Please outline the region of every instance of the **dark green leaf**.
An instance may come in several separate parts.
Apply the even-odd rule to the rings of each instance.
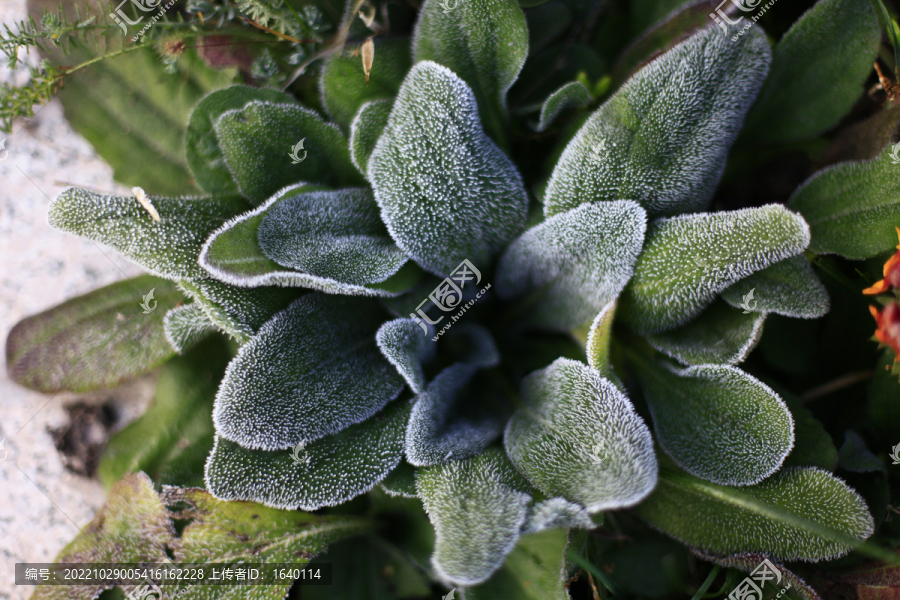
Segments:
[[[24,386],[47,393],[65,390],[81,392],[101,388],[111,388],[126,380],[149,371],[171,358],[175,353],[166,338],[163,321],[168,311],[185,299],[183,295],[172,282],[146,275],[108,285],[21,321],[9,333],[6,346],[7,370],[11,379]],[[142,310],[142,300],[150,311]]]
[[[538,131],[544,131],[566,108],[579,108],[585,106],[590,103],[591,99],[590,91],[581,83],[576,81],[567,84],[561,87],[548,97],[541,108],[540,119],[536,129]]]
[[[352,161],[363,175],[367,175],[368,162],[375,147],[387,124],[393,104],[393,99],[366,102],[359,110],[350,126],[350,151]]]

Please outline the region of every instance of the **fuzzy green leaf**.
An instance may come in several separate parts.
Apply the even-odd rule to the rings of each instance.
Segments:
[[[353,163],[363,175],[367,174],[369,160],[373,151],[387,124],[393,104],[393,99],[365,102],[353,120],[350,127],[350,152]]]
[[[436,346],[428,339],[433,331],[423,330],[411,319],[405,318],[399,318],[385,323],[377,330],[376,339],[379,349],[384,356],[398,371],[415,395],[424,392],[426,387],[426,380],[422,364],[429,361],[435,356]]]
[[[500,392],[495,386],[487,387],[470,385],[477,368],[469,364],[458,363],[447,368],[430,383],[426,391],[418,395],[410,417],[406,435],[406,459],[415,466],[426,466],[469,457],[482,451],[501,433],[509,413],[498,399]]]
[[[282,190],[262,205],[231,220],[213,233],[203,246],[198,261],[200,265],[214,277],[231,285],[241,287],[279,286],[302,287],[335,294],[370,296],[394,296],[410,287],[423,273],[409,261],[381,283],[363,284],[349,283],[332,278],[338,265],[310,264],[318,273],[296,271],[281,265],[267,255],[262,248],[259,236],[261,226],[271,208],[278,205],[281,201],[299,197],[301,202],[310,198],[309,194],[324,194],[325,199],[340,197],[341,192],[322,192],[314,186],[298,184]],[[311,249],[326,256],[340,248],[325,246],[327,239],[321,244]],[[395,247],[385,234],[386,242],[383,247]],[[384,228],[378,220],[374,229]],[[313,236],[304,236],[304,240],[308,242]],[[316,234],[318,220],[313,227]]]
[[[566,530],[554,529],[523,536],[506,558],[502,567],[486,583],[464,590],[462,600],[493,600],[504,599],[527,600],[570,600],[565,587],[564,561],[567,538]]]
[[[381,354],[376,345],[375,335],[384,318],[383,311],[371,300],[311,293],[297,300],[262,326],[257,335],[245,344],[229,366],[217,396],[214,417],[218,434],[247,448],[267,450],[283,450],[303,441],[309,441],[333,434],[371,417],[401,393],[404,382],[393,366]]]
[[[702,30],[651,62],[625,83],[615,95],[596,111],[567,146],[554,169],[544,199],[544,214],[551,216],[590,202],[625,199],[637,202],[652,216],[666,216],[706,209],[724,169],[728,152],[740,129],[745,115],[764,80],[770,60],[770,50],[764,34],[756,27],[735,43],[713,27]]]
[[[238,197],[178,198],[147,197],[161,219],[157,222],[136,198],[104,195],[78,188],[69,188],[61,193],[50,206],[48,219],[51,226],[113,247],[131,260],[158,276],[175,280],[207,276],[196,260],[207,236],[229,219],[249,208],[247,202]]]
[[[773,51],[771,70],[756,104],[746,118],[747,139],[760,144],[791,143],[811,138],[833,127],[852,107],[864,91],[863,86],[872,69],[872,63],[878,52],[881,36],[876,13],[870,0],[820,0],[799,19],[783,37]]]
[[[243,344],[279,311],[287,307],[290,302],[300,296],[303,292],[287,288],[271,287],[248,289],[235,287],[212,279],[181,280],[179,287],[194,300],[216,327]]]
[[[538,503],[531,507],[526,523],[523,527],[523,534],[540,532],[546,529],[578,527],[586,529],[593,529],[595,525],[588,510],[582,505],[570,502],[563,497],[555,497]]]
[[[601,309],[590,327],[586,344],[587,361],[590,366],[599,372],[601,376],[615,381],[615,376],[610,359],[610,345],[612,337],[612,328],[615,316],[616,304],[613,300]]]
[[[206,486],[216,497],[226,500],[253,500],[275,508],[313,510],[328,506],[336,506],[370,490],[399,464],[403,455],[404,435],[411,404],[403,400],[393,403],[373,418],[347,428],[335,435],[327,436],[307,444],[299,444],[293,449],[275,451],[249,450],[218,435],[206,468]]]
[[[499,568],[518,540],[521,526],[525,523],[530,496],[521,490],[520,477],[500,449],[492,449],[471,458],[418,469],[417,490],[436,532],[436,540],[432,563],[436,576],[449,585],[475,585],[486,580]]]
[[[217,330],[215,323],[209,318],[201,306],[195,302],[186,305],[178,306],[169,311],[164,318],[164,327],[166,337],[173,349],[180,354]]]
[[[106,504],[73,541],[66,545],[56,558],[57,562],[77,563],[160,562],[167,559],[166,545],[170,543],[175,532],[173,524],[149,477],[143,473],[128,475],[110,489]],[[96,598],[102,590],[114,587],[110,584],[103,586],[67,586],[66,591],[76,598]],[[56,600],[62,595],[56,586],[47,585],[35,587],[31,600]]]
[[[539,121],[536,130],[540,132],[546,130],[552,123],[565,109],[572,108],[579,108],[588,105],[592,99],[589,91],[582,83],[575,81],[564,85],[549,96],[542,106]]]
[[[747,314],[719,300],[714,302],[688,323],[672,330],[646,335],[645,339],[656,349],[686,365],[722,364],[733,365],[743,362],[759,341],[762,335],[765,314],[749,312]]]
[[[657,464],[649,431],[625,395],[610,381],[602,377],[592,368],[573,360],[561,358],[548,367],[530,375],[522,382],[522,398],[524,406],[512,416],[504,434],[505,447],[516,468],[535,486],[548,496],[560,496],[583,505],[592,513],[631,506],[641,501],[656,486]]]
[[[413,47],[414,62],[433,61],[450,69],[466,82],[474,94],[486,130],[498,143],[506,116],[506,93],[516,80],[528,54],[528,32],[525,17],[516,0],[481,0],[477,2],[461,1],[453,10],[447,10],[439,0],[426,0],[421,9],[414,34]]]
[[[369,160],[368,171],[383,218],[394,241],[425,269],[446,277],[466,258],[476,265],[487,265],[494,254],[506,246],[523,229],[528,201],[521,178],[513,163],[482,131],[474,96],[465,82],[445,67],[427,61],[416,64],[407,76],[395,101],[388,123]]]
[[[411,65],[410,48],[410,40],[406,38],[392,38],[386,39],[377,36],[373,41],[374,45],[374,59],[367,83],[359,56],[336,54],[326,62],[321,76],[320,85],[323,104],[330,117],[346,131],[362,106],[368,101],[395,97],[405,76]]]
[[[347,141],[337,126],[326,122],[315,112],[295,104],[273,103],[262,101],[251,101],[241,109],[233,109],[222,114],[215,123],[215,131],[227,166],[242,195],[255,205],[259,205],[286,186],[300,182],[307,182],[338,186],[360,182],[360,176],[350,160]],[[290,156],[293,151],[299,162]]]
[[[897,244],[896,226],[900,223],[900,180],[897,176],[897,164],[892,155],[892,147],[888,146],[880,156],[874,160],[839,164],[819,171],[796,190],[789,202],[790,208],[802,214],[809,224],[811,232],[810,251],[818,253],[835,253],[852,260],[863,260],[893,249]]]
[[[810,242],[809,228],[802,217],[785,209],[782,205],[772,204],[761,207],[724,212],[687,215],[655,221],[649,228],[645,247],[634,269],[634,276],[620,303],[620,313],[627,323],[639,332],[648,333],[672,329],[689,321],[710,304],[717,294],[732,284],[779,261],[801,253]]]
[[[507,249],[498,265],[497,290],[501,298],[511,299],[533,291],[536,300],[528,319],[538,327],[565,331],[592,321],[600,309],[618,296],[629,280],[643,243],[647,217],[641,207],[629,200],[585,205],[551,218],[526,232]]]
[[[843,444],[838,453],[838,463],[841,468],[851,471],[860,473],[867,472],[879,472],[884,470],[884,465],[868,448],[865,442],[860,435],[852,430],[845,431],[845,439]]]
[[[771,312],[790,317],[814,319],[824,316],[831,307],[827,291],[814,272],[804,256],[796,256],[776,263],[741,280],[722,291],[721,295],[724,300],[733,307],[766,313]]]
[[[634,511],[655,528],[694,548],[721,555],[749,552],[765,553],[777,559],[814,561],[839,557],[849,551],[854,540],[863,540],[872,535],[874,524],[864,500],[841,480],[824,471],[813,468],[785,468],[758,485],[738,488],[722,486],[706,482],[674,469],[664,468],[662,472],[657,490]]]
[[[153,402],[144,414],[112,437],[104,452],[98,471],[101,479],[108,487],[126,473],[142,471],[155,474],[170,454],[180,446],[194,441],[205,432],[187,431],[195,414],[203,417],[208,423],[208,432],[212,431],[211,415],[215,394],[230,357],[221,339],[212,340],[183,357],[176,357],[162,368],[157,384]]]
[[[242,109],[246,104],[254,100],[278,103],[295,103],[294,97],[277,90],[255,88],[242,85],[234,85],[207,95],[197,104],[190,116],[185,137],[185,146],[188,165],[198,186],[209,194],[237,194],[239,190],[228,169],[214,129],[214,124],[222,114],[230,110]]]
[[[7,371],[11,379],[24,386],[46,393],[66,390],[80,392],[96,389],[113,387],[126,380],[150,371],[176,354],[166,339],[163,321],[168,311],[184,300],[183,295],[172,282],[147,275],[109,285],[22,320],[8,334],[6,349]],[[142,302],[151,312],[142,311]]]
[[[636,371],[653,419],[657,442],[677,464],[691,474],[722,485],[748,485],[760,482],[778,469],[794,445],[793,419],[782,399],[770,388],[755,378],[732,366],[706,365],[680,369],[661,361],[634,360]]]
[[[260,248],[266,256],[283,266],[331,280],[356,286],[383,282],[396,273],[409,259],[392,241],[379,217],[378,207],[368,188],[348,188],[331,192],[322,191],[282,196],[278,202],[269,205],[257,232]]]

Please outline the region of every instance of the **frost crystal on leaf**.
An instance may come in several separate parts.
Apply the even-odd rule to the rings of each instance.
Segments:
[[[263,253],[282,266],[323,278],[352,285],[360,285],[383,282],[398,271],[409,259],[393,242],[380,219],[378,208],[370,192],[364,188],[351,188],[341,190],[286,194],[277,202],[270,205],[263,218],[258,230],[258,240]]]
[[[646,222],[645,211],[630,200],[606,203],[588,204],[551,218],[526,232],[507,249],[498,265],[497,290],[501,298],[511,299],[533,292],[535,296],[535,307],[528,318],[538,327],[564,331],[591,322],[602,307],[617,297],[631,277],[634,265],[643,244]]]
[[[488,579],[502,564],[505,557],[514,547],[526,518],[531,496],[521,489],[526,485],[500,449],[491,449],[472,458],[420,469],[417,478],[417,490],[436,533],[435,550],[431,560],[437,577],[451,585],[475,585]]]
[[[213,417],[218,434],[247,448],[274,450],[290,448],[301,441],[315,440],[370,418],[401,393],[404,382],[393,366],[382,356],[376,345],[375,334],[383,319],[382,310],[371,300],[311,293],[295,301],[285,310],[275,315],[240,351],[227,370],[216,399]]]
[[[377,417],[352,426],[337,434],[306,444],[304,451],[309,459],[298,464],[294,461],[291,449],[276,451],[250,450],[219,436],[206,465],[206,481],[208,489],[218,498],[229,500],[250,500],[277,508],[311,510],[340,504],[370,490],[400,463],[403,453],[403,434],[409,414],[410,403],[400,400],[389,405]]]
[[[827,292],[804,256],[796,256],[776,263],[741,280],[722,291],[721,296],[727,303],[736,308],[741,308],[747,294],[754,293],[755,310],[763,312],[772,312],[789,317],[812,319],[824,316],[830,308],[830,300]]]
[[[778,469],[794,445],[793,418],[783,400],[769,387],[734,366],[707,365],[678,369],[663,361],[640,362],[637,373],[653,418],[657,442],[676,463],[690,473],[712,482],[724,485],[748,485],[760,482]]]
[[[631,327],[644,334],[676,328],[697,315],[723,290],[732,284],[779,261],[801,253],[810,242],[809,228],[803,218],[779,205],[773,204],[762,207],[716,213],[695,214],[656,220],[649,229],[644,249],[634,269],[634,277],[624,293],[620,305],[620,314]]]
[[[686,365],[721,364],[735,365],[743,362],[759,341],[762,335],[766,312],[751,312],[747,314],[730,306],[718,299],[697,316],[686,324],[672,330],[646,335],[645,339],[655,348]]]
[[[450,70],[426,60],[415,65],[408,74],[395,101],[388,123],[369,160],[368,174],[385,222],[394,241],[427,271],[446,277],[466,258],[476,265],[485,265],[523,229],[528,201],[521,178],[513,163],[482,131],[474,96],[468,86]]]
[[[589,202],[623,199],[635,200],[652,216],[665,216],[706,209],[724,169],[728,152],[767,74],[771,53],[765,36],[757,26],[735,43],[715,27],[708,27],[652,61],[630,78],[614,96],[598,109],[566,147],[551,177],[544,199],[545,216],[551,216]],[[603,141],[605,150],[598,161],[592,157],[591,149]]]
[[[562,497],[585,506],[590,513],[631,506],[641,501],[656,486],[657,465],[650,433],[628,399],[615,385],[592,368],[573,360],[561,358],[548,367],[530,375],[522,382],[522,397],[525,407],[517,411],[509,421],[504,436],[506,451],[519,471],[536,487],[548,495]]]

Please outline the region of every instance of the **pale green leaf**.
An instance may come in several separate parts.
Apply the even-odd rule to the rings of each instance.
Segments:
[[[233,286],[243,287],[278,286],[301,287],[333,294],[368,296],[394,296],[409,288],[423,273],[409,261],[380,283],[364,284],[350,283],[332,278],[346,274],[342,264],[329,265],[323,258],[339,252],[347,237],[330,246],[328,239],[320,240],[321,244],[310,244],[319,235],[315,209],[303,217],[314,234],[302,236],[301,240],[312,257],[318,257],[316,262],[307,262],[316,272],[301,272],[281,265],[265,253],[260,242],[260,229],[269,211],[283,201],[299,198],[300,202],[322,197],[334,199],[347,192],[326,192],[305,184],[297,184],[283,189],[263,204],[230,220],[210,235],[201,250],[198,263],[214,277]],[[383,248],[393,247],[384,256],[396,256],[399,252],[386,236],[371,236],[376,241],[381,238]],[[358,275],[365,267],[362,260],[352,272]],[[379,221],[374,224],[376,229],[383,228]]]
[[[644,210],[630,200],[584,205],[566,213],[554,216],[526,232],[509,247],[502,257],[497,272],[497,290],[501,298],[510,299],[534,292],[534,307],[527,318],[538,327],[565,331],[591,322],[602,307],[616,298],[630,279],[643,243],[646,224]]]
[[[587,363],[604,377],[615,381],[615,377],[610,360],[610,345],[612,337],[612,328],[615,315],[616,303],[614,299],[601,309],[595,318],[589,330],[586,346]]]
[[[426,391],[418,395],[411,414],[406,434],[406,455],[409,462],[416,466],[425,466],[463,459],[481,452],[501,433],[508,415],[496,386],[484,387],[471,384],[477,368],[472,364],[457,363],[444,370],[430,383]]]
[[[320,89],[323,105],[330,116],[346,131],[362,106],[369,101],[381,99],[392,99],[397,93],[405,75],[411,66],[410,47],[410,40],[406,38],[384,38],[379,36],[374,38],[374,59],[367,83],[360,57],[349,54],[336,53],[325,63],[320,80]]]
[[[809,228],[803,218],[778,204],[771,204],[763,207],[716,213],[696,214],[658,220],[650,225],[644,250],[635,266],[633,279],[623,294],[619,310],[626,323],[641,333],[664,331],[683,324],[699,314],[723,290],[732,284],[775,263],[803,252],[810,240]]]
[[[6,342],[6,361],[9,377],[21,385],[47,393],[65,390],[81,392],[101,388],[111,388],[126,380],[150,371],[176,354],[166,338],[163,322],[168,311],[184,300],[184,296],[172,282],[146,275],[109,285],[22,320],[11,329]],[[151,310],[148,314],[142,308],[142,302]]]
[[[184,142],[188,165],[198,186],[208,193],[226,193],[237,194],[239,190],[228,169],[214,129],[214,123],[222,114],[230,110],[241,109],[249,102],[256,100],[280,103],[295,103],[294,97],[277,90],[239,85],[235,85],[208,94],[196,105],[190,116]]]
[[[396,273],[409,259],[392,241],[379,217],[378,208],[370,191],[366,188],[348,188],[336,191],[323,191],[286,195],[277,202],[269,205],[257,232],[259,244],[264,254],[282,266],[351,285],[360,285],[383,282]]]
[[[242,108],[226,111],[215,121],[215,131],[227,166],[242,195],[255,205],[259,205],[286,186],[300,182],[307,182],[338,186],[360,182],[360,177],[350,160],[347,141],[337,126],[326,122],[315,112],[295,104],[274,103],[263,101],[251,101]]]
[[[472,90],[487,131],[498,142],[506,116],[506,93],[516,80],[528,54],[528,34],[525,17],[516,0],[500,0],[458,1],[454,9],[448,11],[440,0],[426,0],[422,6],[416,26],[413,41],[414,62],[433,61],[448,68],[465,81]]]
[[[522,407],[511,417],[504,434],[505,447],[516,468],[536,487],[549,496],[559,496],[586,506],[590,513],[631,506],[641,501],[656,486],[657,466],[650,432],[627,398],[615,385],[592,368],[573,360],[561,358],[548,367],[530,375],[522,382]]]
[[[706,209],[722,175],[729,150],[741,127],[745,115],[764,80],[770,60],[770,50],[764,34],[756,27],[734,43],[714,27],[708,27],[685,40],[641,69],[622,86],[618,92],[594,113],[568,145],[557,163],[544,196],[544,215],[551,216],[590,202],[625,199],[637,202],[652,216],[666,216]]]
[[[173,349],[180,354],[200,341],[208,335],[218,330],[216,326],[199,304],[191,303],[186,305],[177,306],[166,313],[164,320],[164,328],[166,337]]]
[[[808,221],[811,232],[810,252],[830,254],[834,253],[853,260],[863,260],[893,249],[897,244],[896,226],[900,223],[900,182],[898,162],[892,157],[893,146],[888,146],[880,156],[874,160],[839,164],[819,171],[798,188],[789,201],[790,208],[799,212]]]
[[[776,263],[739,281],[722,291],[721,296],[731,306],[747,311],[772,312],[790,317],[814,319],[824,316],[830,308],[830,301],[827,291],[804,256],[795,256]]]
[[[563,111],[569,108],[579,108],[588,105],[592,99],[589,91],[582,83],[575,81],[564,85],[549,96],[542,106],[539,121],[536,130],[540,132],[546,130]]]
[[[214,414],[218,435],[246,447],[267,450],[283,450],[304,441],[310,441],[333,434],[371,417],[399,395],[404,385],[403,379],[377,349],[375,334],[385,317],[381,308],[371,300],[311,293],[296,300],[266,323],[252,339],[244,345],[230,365],[219,389]]]
[[[880,28],[871,0],[820,0],[793,24],[774,49],[770,73],[755,105],[747,117],[746,129],[748,140],[762,144],[788,143],[809,139],[835,126],[861,96],[881,42]]]
[[[681,369],[662,361],[641,359],[633,361],[653,419],[657,442],[677,464],[691,474],[722,485],[747,485],[760,482],[778,469],[794,445],[793,419],[783,400],[768,386],[737,368],[724,365],[704,365]]]
[[[499,568],[518,540],[521,527],[525,522],[531,497],[521,490],[520,477],[501,450],[492,449],[471,458],[419,469],[417,477],[417,490],[436,532],[436,540],[432,563],[437,578],[450,585],[472,586],[485,581]]]
[[[766,554],[776,559],[812,561],[835,558],[847,553],[854,542],[869,538],[875,525],[864,500],[841,480],[824,471],[813,468],[793,468],[783,469],[760,484],[738,488],[721,486],[701,480],[674,469],[664,468],[661,473],[657,490],[634,511],[655,528],[688,545],[703,551],[723,555],[751,552]]]
[[[166,198],[151,196],[146,198],[156,210],[161,220],[157,222],[136,198],[104,195],[78,188],[69,188],[60,194],[50,207],[48,220],[51,226],[113,247],[131,260],[158,276],[174,280],[207,276],[196,261],[205,238],[226,221],[249,208],[247,202],[237,197],[189,198]]]
[[[423,330],[412,319],[400,318],[385,323],[379,328],[376,334],[376,340],[379,349],[384,356],[398,371],[415,395],[424,392],[426,387],[426,380],[422,364],[433,359],[436,351],[436,345],[429,340],[434,328],[424,329],[425,324],[422,320]]]
[[[656,349],[686,365],[722,364],[733,365],[743,362],[759,341],[762,335],[765,313],[744,312],[730,306],[725,302],[717,300],[707,307],[696,317],[684,325],[672,330],[644,335],[645,339]]]
[[[376,416],[333,435],[286,450],[270,451],[246,449],[218,435],[206,467],[206,486],[215,496],[224,500],[250,500],[277,508],[310,510],[339,505],[371,489],[397,467],[403,456],[404,435],[410,408],[410,402],[401,400],[391,404]]]
[[[393,99],[366,102],[355,116],[350,127],[350,153],[353,163],[363,175],[367,174],[369,160],[373,151],[387,124],[393,104]]]
[[[474,96],[466,83],[448,69],[429,61],[417,63],[407,76],[395,101],[388,123],[369,160],[368,175],[389,231],[397,244],[425,269],[441,276],[447,276],[466,258],[476,265],[487,265],[494,254],[506,246],[523,229],[528,201],[521,178],[513,163],[482,131]]]

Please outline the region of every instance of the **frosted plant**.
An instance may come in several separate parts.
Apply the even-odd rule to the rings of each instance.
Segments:
[[[773,107],[754,104],[771,71],[785,79],[784,54],[808,49],[772,50],[759,24],[734,41],[713,26],[690,32],[637,69],[602,102],[579,79],[549,91],[533,129],[559,135],[559,147],[541,180],[516,146],[525,122],[509,107],[530,50],[525,14],[515,0],[462,1],[453,12],[425,0],[410,43],[376,40],[371,86],[357,82],[354,58],[336,54],[326,64],[319,84],[326,116],[286,93],[237,85],[212,92],[197,104],[186,129],[187,162],[203,196],[177,198],[147,195],[160,219],[151,218],[139,200],[72,188],[59,195],[49,211],[52,226],[111,246],[150,272],[135,289],[157,289],[158,312],[124,323],[108,343],[92,335],[131,298],[123,283],[108,287],[91,311],[75,300],[55,310],[66,316],[67,333],[45,313],[24,321],[10,335],[8,358],[14,379],[45,391],[98,388],[144,372],[225,333],[234,350],[203,413],[213,428],[203,449],[203,483],[216,499],[255,502],[286,511],[320,511],[363,496],[415,499],[435,530],[427,574],[466,597],[568,598],[565,582],[582,564],[569,559],[588,547],[584,533],[624,510],[706,557],[724,561],[747,554],[810,562],[841,556],[873,533],[874,521],[863,498],[820,463],[797,458],[827,432],[780,386],[741,367],[770,327],[826,315],[831,302],[807,252],[854,245],[845,223],[817,199],[845,175],[881,177],[887,163],[831,169],[798,191],[789,206],[773,202],[726,210],[713,202],[736,141],[754,137],[744,122]],[[74,384],[48,366],[84,346],[111,354],[105,365],[79,373]],[[849,27],[868,29],[875,14],[866,0],[849,0]],[[516,597],[514,583],[537,554],[545,561],[531,572],[536,589]],[[566,134],[553,129],[573,109],[584,117]],[[822,13],[816,8],[794,26],[816,32]],[[307,159],[291,163],[285,154],[302,138]],[[811,130],[836,124],[831,110]],[[755,293],[754,311],[741,310],[749,292]],[[148,468],[136,458],[127,469]]]

